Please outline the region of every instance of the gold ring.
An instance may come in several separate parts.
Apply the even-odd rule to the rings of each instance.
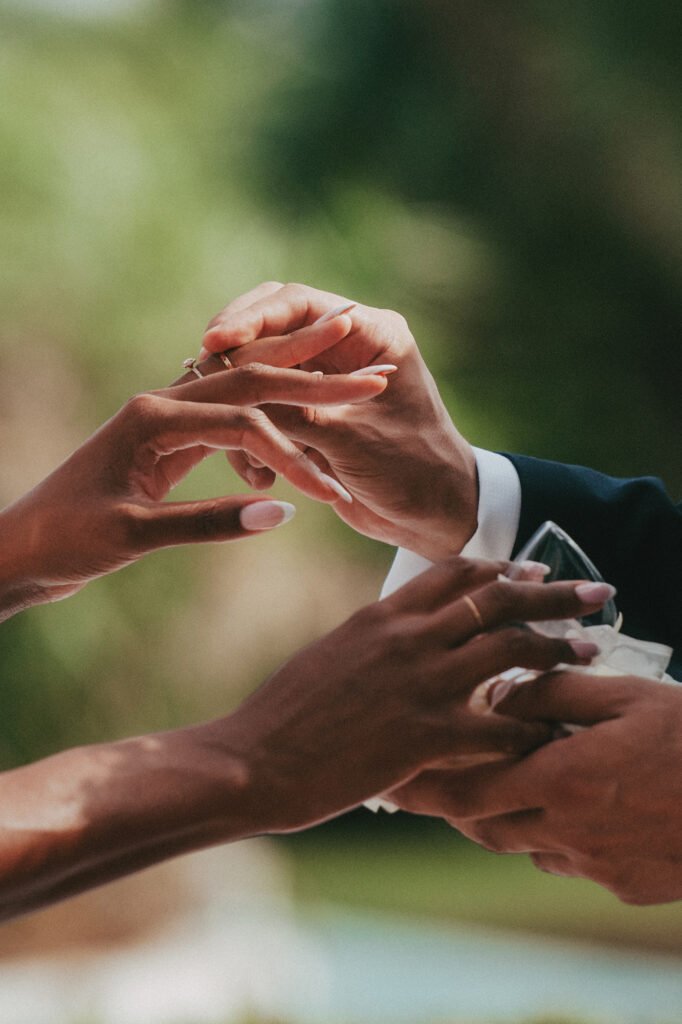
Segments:
[[[464,595],[463,600],[469,608],[476,621],[478,626],[482,630],[486,629],[480,612],[474,600],[468,595]]]
[[[230,360],[226,352],[216,353],[216,354],[227,370],[234,368],[234,364]]]

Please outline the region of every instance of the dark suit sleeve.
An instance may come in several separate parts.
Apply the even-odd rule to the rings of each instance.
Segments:
[[[507,455],[517,470],[521,482],[522,498],[520,523],[515,554],[542,522],[551,519],[567,531],[596,565],[605,579],[618,587],[617,604],[624,617],[623,630],[630,635],[667,644],[675,648],[676,663],[682,654],[682,506],[673,503],[660,480],[654,478],[616,479],[587,468],[560,464],[523,456]]]

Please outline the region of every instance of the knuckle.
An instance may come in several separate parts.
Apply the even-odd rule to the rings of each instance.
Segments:
[[[299,282],[287,282],[283,287],[287,294],[287,296],[296,297],[307,297],[310,290],[309,287]]]
[[[219,506],[217,502],[206,502],[196,513],[193,522],[193,531],[197,539],[210,539],[218,533],[221,526],[221,518],[219,514]]]
[[[406,318],[398,312],[392,309],[383,309],[382,312],[383,317],[390,326],[395,330],[402,332],[408,329],[408,324]]]
[[[483,588],[481,597],[485,604],[488,617],[493,623],[504,621],[516,610],[517,602],[513,586],[508,583],[502,583],[497,580],[488,584]]]
[[[122,410],[123,418],[131,423],[143,424],[155,421],[160,416],[165,405],[165,400],[159,396],[150,392],[143,392],[133,396],[127,401]]]
[[[239,445],[243,447],[248,447],[248,441],[265,435],[267,431],[267,417],[259,409],[247,407],[248,408],[241,408],[234,414],[233,425],[236,435],[236,439]]]
[[[230,373],[230,383],[235,386],[240,394],[257,403],[263,399],[264,388],[273,370],[260,362],[250,362],[233,369]]]

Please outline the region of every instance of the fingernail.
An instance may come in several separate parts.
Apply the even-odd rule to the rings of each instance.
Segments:
[[[199,353],[197,362],[201,362],[210,357],[209,350],[202,346]]]
[[[266,500],[248,504],[240,511],[240,521],[243,528],[249,531],[257,531],[270,529],[286,523],[294,516],[296,509],[294,505],[289,502]]]
[[[591,659],[600,653],[600,649],[599,646],[591,642],[579,640],[569,640],[568,643],[579,658],[584,659]]]
[[[324,375],[323,371],[319,370],[315,371],[312,371],[311,374],[312,376],[320,378],[324,376]]]
[[[318,318],[313,325],[315,325],[323,323],[333,319],[349,311],[355,307],[358,303],[347,301],[346,302],[330,310]]]
[[[543,563],[530,560],[527,560],[519,563],[519,568],[525,576],[535,579],[542,579],[551,572],[551,567]]]
[[[494,710],[496,706],[500,704],[509,693],[519,684],[517,680],[507,680],[494,684],[488,691],[488,700],[490,708]]]
[[[575,588],[575,592],[582,603],[589,604],[597,604],[605,602],[614,596],[616,592],[616,588],[607,583],[586,582],[578,584]]]
[[[397,371],[398,367],[393,364],[382,364],[380,365],[370,365],[354,371],[349,375],[352,377],[357,377],[375,375],[387,376]]]
[[[344,501],[349,504],[353,502],[352,495],[336,480],[327,474],[320,472],[319,475],[321,480],[335,492]]]

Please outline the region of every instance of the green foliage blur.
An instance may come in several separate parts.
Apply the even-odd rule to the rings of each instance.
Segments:
[[[674,494],[682,490],[682,401],[682,62],[678,59],[682,6],[673,0],[542,0],[250,0],[150,0],[124,16],[71,17],[5,0],[0,5],[0,300],[2,503],[20,496],[135,391],[163,385],[176,376],[181,358],[196,352],[205,321],[231,298],[265,279],[299,280],[405,313],[462,431],[480,445],[593,465],[610,473],[662,475]],[[223,549],[164,552],[53,607],[36,609],[2,625],[0,637],[0,760],[6,768],[76,743],[161,728],[226,710],[284,657],[374,595],[391,553],[350,533],[326,510],[303,502],[288,532]],[[196,496],[242,489],[221,459],[213,459],[180,492]]]

